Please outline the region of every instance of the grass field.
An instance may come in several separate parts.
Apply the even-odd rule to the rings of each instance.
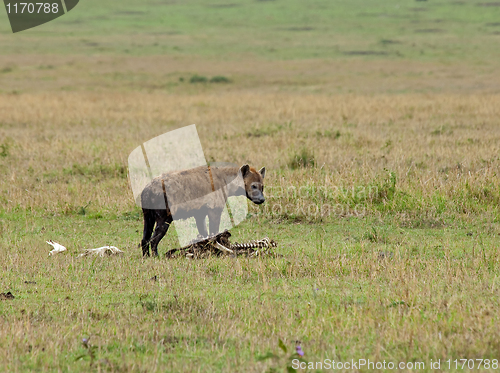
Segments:
[[[211,0],[161,1],[146,0],[139,3],[129,0],[103,3],[97,0],[81,1],[76,10],[49,24],[11,36],[8,22],[3,22],[0,28],[3,54],[19,54],[126,55],[159,55],[213,57],[223,60],[257,56],[272,60],[293,59],[340,58],[348,56],[365,56],[381,59],[403,59],[452,62],[463,61],[494,65],[499,56],[500,28],[498,22],[500,11],[497,2],[436,0],[432,1],[411,1],[389,0],[379,3],[361,0],[341,1],[316,0],[309,4],[302,0],[278,1]]]
[[[304,361],[367,359],[374,361],[424,363],[423,371],[431,371],[430,362],[441,359],[441,371],[459,370],[447,359],[489,359],[489,368],[475,360],[475,371],[493,371],[500,357],[499,307],[500,231],[500,103],[498,57],[500,3],[477,1],[386,1],[382,5],[364,1],[315,2],[277,1],[98,2],[85,0],[66,16],[33,30],[12,35],[6,22],[0,24],[0,293],[12,292],[14,299],[0,299],[0,371],[223,372],[288,371],[297,344],[305,351]],[[266,204],[249,206],[250,218],[232,230],[232,240],[240,242],[267,236],[277,240],[280,258],[179,260],[142,259],[139,245],[143,219],[127,183],[127,156],[141,143],[166,132],[195,122],[207,160],[266,166]],[[75,258],[82,250],[110,244],[125,250],[123,258]],[[173,228],[160,244],[160,255],[178,244]],[[68,247],[69,252],[49,257],[49,238]],[[329,371],[315,367],[300,371]],[[358,368],[351,371],[385,370]]]

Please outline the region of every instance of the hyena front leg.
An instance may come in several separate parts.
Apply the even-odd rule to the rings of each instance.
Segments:
[[[207,237],[208,235],[206,224],[206,214],[202,213],[198,213],[195,217],[197,228],[200,235],[204,237]]]
[[[211,211],[210,211],[208,215],[209,219],[209,223],[210,233],[212,235],[219,233],[220,222],[222,213],[222,209],[221,211],[215,210]]]

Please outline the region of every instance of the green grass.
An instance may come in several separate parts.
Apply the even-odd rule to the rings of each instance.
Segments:
[[[481,225],[458,224],[441,229],[409,229],[399,227],[397,219],[350,218],[314,225],[254,218],[233,230],[233,239],[241,241],[261,234],[277,239],[282,258],[260,260],[214,258],[203,260],[143,260],[137,247],[139,220],[108,216],[99,220],[77,215],[55,218],[35,212],[18,211],[2,217],[2,246],[10,248],[0,253],[5,272],[0,281],[1,291],[11,291],[16,299],[0,301],[1,333],[10,337],[0,339],[2,369],[6,371],[85,371],[101,369],[112,371],[192,371],[200,367],[205,371],[262,371],[268,368],[285,369],[286,358],[260,360],[269,353],[279,355],[278,339],[282,339],[288,350],[292,351],[299,340],[308,361],[363,359],[395,361],[425,361],[458,357],[498,359],[499,339],[494,327],[498,322],[498,285],[499,254],[496,233],[486,233]],[[123,258],[75,259],[76,254],[86,248],[110,243],[126,250]],[[66,244],[70,251],[48,258],[47,231],[53,240]],[[163,254],[176,240],[171,231],[160,247]],[[90,336],[93,357],[80,341]]]
[[[425,61],[484,62],[498,60],[500,39],[498,21],[500,14],[500,7],[483,6],[484,2],[476,1],[462,2],[446,0],[420,2],[392,0],[382,2],[317,0],[312,3],[303,0],[277,1],[205,1],[161,2],[149,0],[140,3],[124,0],[118,3],[86,0],[65,16],[42,26],[12,36],[7,22],[1,22],[2,48],[4,54],[47,53],[82,55],[153,55],[157,54],[210,56],[223,59],[256,56],[268,59],[352,58],[421,60]],[[6,20],[7,16],[2,8],[0,15]]]

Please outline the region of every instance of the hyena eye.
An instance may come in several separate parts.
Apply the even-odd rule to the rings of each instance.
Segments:
[[[258,188],[254,185],[250,186],[253,188],[251,189],[256,189]]]

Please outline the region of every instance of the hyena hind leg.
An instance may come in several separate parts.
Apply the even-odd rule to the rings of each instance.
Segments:
[[[140,247],[142,248],[143,256],[149,256],[149,249],[151,237],[154,229],[155,221],[155,214],[153,210],[143,209],[144,220],[144,224],[143,237],[141,241]]]
[[[171,216],[167,216],[169,217],[162,217],[156,221],[156,227],[154,232],[153,237],[151,240],[151,247],[152,255],[156,257],[157,255],[158,257],[158,248],[157,250],[158,245],[161,240],[166,234],[172,221],[173,220]]]

